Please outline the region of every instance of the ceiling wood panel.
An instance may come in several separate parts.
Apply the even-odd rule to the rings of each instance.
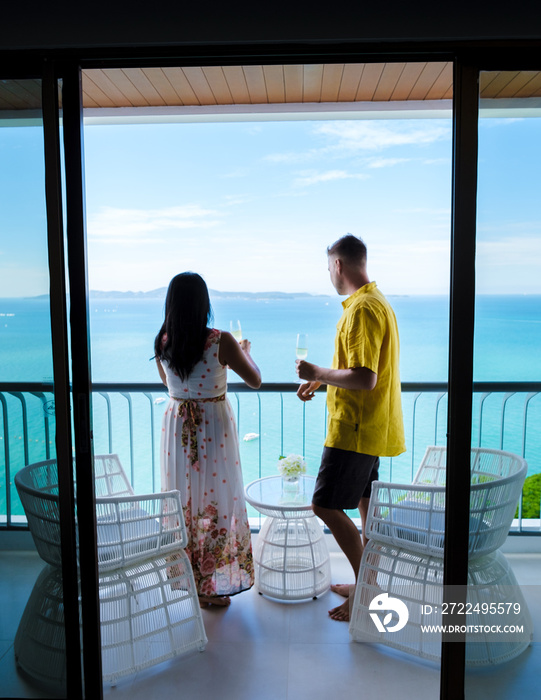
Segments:
[[[217,104],[216,100],[202,68],[198,67],[186,67],[182,69],[200,105],[213,105]]]
[[[223,68],[225,79],[227,80],[233,101],[234,104],[250,104],[250,95],[248,89],[244,72],[242,66],[227,66]]]
[[[247,104],[376,101],[439,100],[452,98],[453,63],[434,63],[413,62],[378,64],[327,64],[246,66],[92,70],[83,72],[92,81],[84,91],[85,99],[104,107],[117,106]],[[481,97],[492,98],[539,96],[539,72],[530,71],[481,73]],[[102,91],[102,97],[95,87]]]
[[[178,67],[168,67],[163,69],[164,74],[174,88],[179,97],[181,105],[200,105],[199,101],[188,80],[182,69]]]
[[[233,98],[222,68],[220,67],[204,67],[202,70],[211,91],[216,104],[233,104]]]
[[[0,110],[2,110],[11,111],[15,109],[12,104],[12,103],[5,99],[5,90],[0,85]]]
[[[123,70],[126,76],[131,82],[137,92],[143,96],[150,106],[163,106],[166,104],[159,94],[158,92],[146,75],[143,69],[133,68]]]
[[[114,81],[114,77],[119,71],[106,71],[98,69],[83,71],[83,101],[87,91],[87,78],[89,86],[89,93],[95,97],[92,98],[98,101],[99,106],[106,106],[99,101],[95,90],[91,94],[92,84],[100,90],[113,104],[113,106],[125,107],[132,106],[130,101],[118,87]]]
[[[503,95],[509,98],[524,96],[537,96],[536,89],[537,81],[541,74],[535,71],[519,71],[521,72],[507,74],[511,79],[505,82],[500,74],[488,73],[486,79],[488,87],[481,92],[483,96],[490,94],[493,98],[499,98]],[[481,74],[482,79],[485,74]]]
[[[372,101],[381,76],[384,68],[384,64],[365,64],[355,101]]]
[[[424,64],[419,64],[422,68],[421,72],[415,81],[407,98],[405,99],[416,100],[423,100],[427,98],[427,95],[434,84],[440,77],[444,70],[445,72],[446,64],[436,63],[426,63]]]
[[[536,73],[533,71],[521,71],[505,86],[505,90],[507,94],[512,97],[516,97],[517,92],[524,88],[528,83],[532,80]]]
[[[506,89],[509,84],[519,73],[516,71],[505,71],[507,72],[502,72],[495,75],[493,80],[483,89],[481,93],[484,98],[494,98],[501,96],[500,93],[508,94]]]
[[[533,97],[541,97],[541,73],[536,72],[527,84],[525,84],[523,88],[518,91],[515,96],[516,98]]]
[[[97,76],[89,76],[85,82],[85,103],[88,98],[96,104],[105,107],[115,107],[117,103],[126,102],[126,101],[123,95],[119,101],[118,96],[122,94],[117,90],[115,90],[117,98],[116,102],[108,96],[108,94],[97,85],[94,79]],[[125,103],[121,106],[127,106]]]
[[[277,65],[272,65],[270,66],[263,66],[263,71],[268,99],[269,103],[285,103],[285,86],[283,66]]]
[[[303,102],[311,103],[309,102],[319,103],[321,99],[321,94],[323,74],[323,64],[311,64],[304,66],[304,97]]]
[[[412,63],[414,62],[404,64],[404,68],[398,79],[391,95],[391,100],[397,100],[404,101],[411,99],[410,96],[426,64],[422,63]]]
[[[442,99],[448,100],[452,99],[453,95],[453,89],[451,84],[446,91],[444,93]]]
[[[265,85],[263,69],[262,66],[245,66],[243,69],[250,97],[250,104],[264,104],[268,103],[268,98]]]
[[[27,100],[21,99],[21,97],[7,89],[3,90],[3,98],[6,105],[6,109],[15,110],[23,110],[32,108],[32,106]]]
[[[345,64],[342,75],[338,101],[351,102],[355,101],[364,68],[364,64]]]
[[[453,64],[449,62],[445,66],[428,91],[426,95],[425,99],[429,100],[442,99],[448,99],[452,97],[453,75]]]
[[[304,76],[304,66],[300,65],[288,65],[284,67],[285,96],[286,102],[293,103],[302,103],[304,100],[303,84]]]
[[[119,90],[125,98],[126,102],[124,106],[149,106],[149,102],[136,88],[128,76],[130,70],[132,73],[138,69],[113,69],[104,71],[110,78],[117,90]]]
[[[29,102],[35,105],[37,100],[40,104],[42,97],[41,84],[41,80],[37,79],[27,79],[20,82],[15,81],[24,88],[29,97]]]
[[[481,94],[486,94],[486,91],[491,82],[494,80],[497,74],[493,72],[481,72],[479,79],[479,86]]]
[[[146,77],[154,87],[160,97],[166,105],[179,106],[183,104],[183,103],[178,94],[167,77],[163,69],[161,68],[145,68],[143,71]]]
[[[112,69],[91,69],[83,71],[83,106],[89,108],[108,108],[162,106],[194,106],[299,103],[326,103],[370,101],[383,102],[451,99],[453,92],[453,66],[451,62],[428,63],[401,63],[272,65],[189,67],[164,67]],[[482,98],[503,99],[541,97],[541,71],[508,71],[504,72],[483,72],[480,76],[480,92]],[[39,80],[0,81],[0,110],[20,110],[41,108],[41,84]]]
[[[373,97],[373,101],[390,101],[394,90],[402,74],[405,67],[405,63],[390,63],[385,65]]]
[[[2,80],[0,83],[0,96],[5,106],[2,108],[16,110],[41,108],[41,85],[40,81],[28,80]]]
[[[100,108],[100,105],[96,102],[89,96],[86,96],[85,101],[85,107],[92,108]]]
[[[321,102],[337,102],[340,91],[340,87],[344,69],[344,64],[326,64],[323,68],[321,95]]]

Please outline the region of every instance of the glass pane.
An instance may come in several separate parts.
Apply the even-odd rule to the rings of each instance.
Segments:
[[[388,299],[398,319],[407,452],[381,459],[380,480],[410,484],[429,445],[446,445],[452,118],[452,64],[417,63],[315,66],[266,66],[89,70],[83,72],[83,94],[88,106],[85,121],[85,145],[95,453],[117,452],[136,493],[161,490],[171,484],[160,475],[160,439],[166,396],[156,370],[153,341],[163,321],[166,286],[174,275],[187,269],[201,273],[209,286],[215,327],[229,332],[240,319],[242,336],[252,341],[252,355],[262,370],[263,382],[286,385],[279,391],[244,392],[239,378],[230,372],[229,396],[238,425],[243,483],[278,474],[279,455],[304,454],[310,477],[318,473],[326,428],[326,405],[323,391],[307,405],[296,399],[295,355],[297,334],[308,334],[308,361],[327,367],[332,363],[336,326],[344,309],[328,275],[326,248],[348,231],[363,238],[368,246],[368,273]],[[388,673],[389,655],[375,651],[369,660],[388,669],[378,677],[378,689],[388,682],[387,695],[400,694],[404,668],[422,686],[425,696],[439,697],[439,649],[426,651],[420,640],[397,660],[397,673]],[[127,76],[138,88],[130,92],[130,108],[126,108],[122,92]],[[343,582],[354,577],[345,556],[342,560]],[[418,655],[437,661],[418,672]],[[255,507],[248,510],[256,529],[262,522]],[[429,575],[442,578],[442,561],[437,561]],[[355,647],[361,669],[367,647]],[[411,580],[404,560],[401,583]],[[382,572],[380,586],[389,584],[389,576]],[[359,510],[348,512],[360,525]]]
[[[65,649],[57,484],[55,476],[55,421],[48,272],[43,130],[40,101],[41,87],[39,80],[0,81],[0,314],[0,593],[0,697],[65,697]],[[42,542],[37,551],[31,535]],[[49,517],[32,516],[46,511]]]
[[[527,609],[535,616],[539,609],[541,562],[539,514],[541,461],[541,439],[538,428],[541,413],[541,397],[538,392],[541,369],[539,349],[541,341],[541,246],[538,197],[540,187],[539,160],[541,156],[541,110],[538,106],[539,72],[485,72],[481,74],[479,138],[478,211],[474,379],[489,384],[474,394],[472,445],[486,455],[487,449],[496,451],[471,495],[479,505],[469,524],[487,531],[479,537],[475,551],[485,548],[485,558],[470,557],[470,581],[475,602],[489,604],[488,610],[466,618],[470,624],[501,627],[497,634],[472,635],[467,650],[466,698],[477,698],[481,692],[495,699],[538,694],[537,670],[540,658],[535,646],[528,647],[531,630]],[[524,627],[523,631],[505,631],[505,626]],[[522,499],[519,491],[526,476]],[[521,386],[504,385],[519,381]]]

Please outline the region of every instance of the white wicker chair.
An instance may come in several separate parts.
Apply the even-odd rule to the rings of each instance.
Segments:
[[[421,624],[442,625],[441,605],[443,598],[443,561],[445,506],[446,449],[441,447],[428,447],[412,485],[373,482],[367,524],[368,543],[363,554],[350,622],[350,635],[354,641],[376,641],[435,661],[440,658],[441,634],[421,633]],[[498,550],[508,535],[527,471],[526,462],[512,453],[473,447],[471,451],[471,474],[468,603],[510,602],[511,597],[521,611],[511,622],[524,625],[524,634],[512,641],[467,635],[466,663],[472,667],[500,663],[519,655],[531,642],[532,624],[528,609],[512,571]],[[378,630],[371,615],[374,611],[370,607],[372,600],[384,592],[403,601],[408,608],[409,618],[407,625],[396,632]],[[496,623],[491,607],[479,607],[489,611],[467,619],[468,624],[490,626]],[[422,620],[421,613],[425,604],[439,610],[439,615]]]
[[[95,456],[96,486],[96,506],[103,678],[113,683],[119,677],[195,649],[203,650],[207,642],[191,566],[184,550],[187,540],[179,491],[171,491],[158,494],[134,495],[117,455]],[[56,568],[60,567],[60,528],[56,460],[49,460],[24,467],[14,478],[38,552],[44,560]],[[20,665],[30,675],[43,681],[43,673],[32,668],[32,659],[21,655],[25,632],[21,628],[15,651]],[[57,677],[50,679],[53,684],[57,682]]]
[[[377,481],[373,483],[367,522],[367,537],[418,552],[442,557],[444,543],[446,452],[445,447],[429,447],[426,452],[412,484],[396,484]],[[506,539],[522,489],[527,470],[526,462],[512,453],[473,447],[471,451],[471,479],[469,557],[480,557],[498,549]]]

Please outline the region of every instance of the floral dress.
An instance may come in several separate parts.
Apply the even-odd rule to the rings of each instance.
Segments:
[[[226,396],[227,379],[226,368],[219,363],[218,354],[221,333],[213,329],[208,338],[202,358],[187,379],[183,380],[162,360],[162,365],[166,374],[170,400],[163,418],[161,438],[161,464],[162,490],[176,489],[180,491],[188,537],[186,550],[191,562],[198,593],[204,597],[233,595],[251,587],[254,582],[253,564],[249,523],[247,518],[236,425],[231,406]]]

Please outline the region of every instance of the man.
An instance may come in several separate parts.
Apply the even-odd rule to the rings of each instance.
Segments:
[[[302,401],[310,401],[321,384],[327,384],[328,430],[312,504],[313,512],[325,522],[352,566],[357,580],[363,549],[366,544],[366,521],[372,482],[378,478],[379,457],[400,455],[405,449],[399,369],[399,339],[395,315],[389,303],[368,276],[366,246],[360,239],[348,233],[327,249],[328,267],[332,283],[339,295],[349,295],[343,303],[344,312],[337,326],[332,368],[325,368],[297,359],[297,374],[304,381],[296,392]],[[331,589],[348,599],[342,604],[328,612],[333,619],[349,621],[351,596],[354,586],[336,585]],[[362,542],[357,528],[344,510],[359,508],[362,522]]]

